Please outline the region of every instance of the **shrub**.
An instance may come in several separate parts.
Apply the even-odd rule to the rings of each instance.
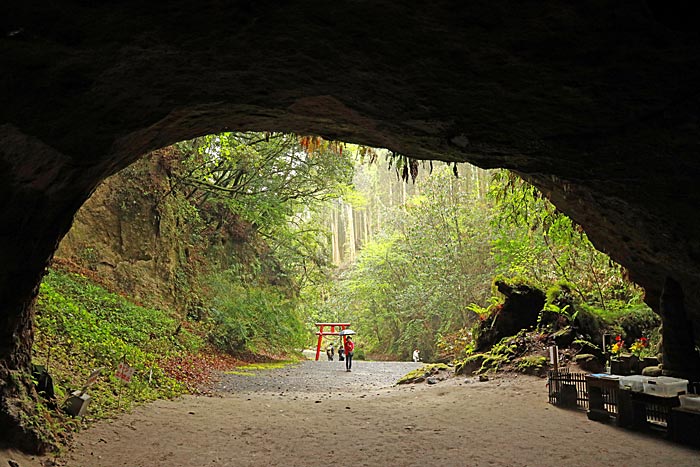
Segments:
[[[213,287],[218,291],[213,300],[214,307],[210,313],[211,324],[208,339],[218,348],[225,352],[236,353],[245,351],[258,352],[263,351],[276,352],[288,352],[304,346],[307,335],[303,322],[299,315],[296,301],[282,293],[273,286],[255,285],[242,285],[224,275],[219,275],[212,278]]]

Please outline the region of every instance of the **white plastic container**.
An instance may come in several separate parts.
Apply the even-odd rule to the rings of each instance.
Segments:
[[[649,394],[665,397],[671,397],[686,393],[688,389],[688,380],[662,376],[654,378],[650,378],[642,384],[644,387],[643,392]]]
[[[680,405],[682,408],[696,412],[700,412],[700,395],[694,394],[685,394],[679,396]]]
[[[649,380],[654,379],[649,377],[640,375],[630,375],[628,376],[621,376],[619,381],[620,383],[620,388],[623,389],[628,388],[635,392],[644,392],[644,382],[648,382]]]

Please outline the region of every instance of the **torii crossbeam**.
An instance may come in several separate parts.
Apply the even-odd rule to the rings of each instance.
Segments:
[[[318,336],[318,340],[315,360],[318,361],[319,359],[320,351],[322,343],[323,336],[331,335],[334,336],[340,335],[339,332],[346,329],[350,327],[350,323],[314,323],[320,329],[316,333]],[[330,327],[330,332],[324,332],[324,327]]]

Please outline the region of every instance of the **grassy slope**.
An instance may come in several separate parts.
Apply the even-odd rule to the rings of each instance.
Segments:
[[[48,366],[54,382],[59,405],[74,390],[81,389],[93,369],[102,368],[102,372],[96,383],[88,390],[91,396],[90,415],[98,418],[114,415],[137,402],[175,396],[187,391],[187,385],[175,376],[189,356],[196,355],[204,345],[203,339],[180,324],[179,320],[166,311],[139,306],[120,296],[109,292],[77,274],[52,271],[42,283],[37,303],[36,332],[34,350],[34,363]],[[136,371],[130,384],[126,384],[114,377],[115,370],[121,360],[126,360]]]

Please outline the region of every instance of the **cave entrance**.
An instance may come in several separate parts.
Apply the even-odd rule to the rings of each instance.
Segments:
[[[594,243],[612,254],[647,291],[647,301],[656,308],[666,286],[670,320],[680,331],[698,328],[700,305],[698,218],[697,118],[698,40],[693,25],[698,12],[646,2],[580,4],[519,2],[435,3],[420,10],[395,1],[325,4],[310,2],[245,2],[225,8],[214,2],[182,3],[172,8],[140,7],[137,15],[131,2],[103,5],[56,5],[48,9],[20,1],[2,16],[2,61],[4,90],[0,131],[0,208],[4,227],[0,233],[0,382],[0,426],[9,437],[30,438],[17,415],[24,409],[32,338],[33,305],[43,273],[60,239],[68,232],[75,213],[102,180],[148,152],[180,140],[232,128],[295,131],[384,147],[425,160],[471,161],[483,167],[505,167],[519,172],[586,228]]]
[[[491,282],[498,273],[539,275],[544,283],[561,275],[588,283],[607,282],[586,290],[568,289],[569,301],[575,293],[605,306],[640,298],[640,291],[621,294],[624,283],[619,270],[606,269],[610,259],[599,257],[589,242],[575,255],[563,250],[568,242],[581,241],[583,234],[529,187],[502,173],[499,179],[475,166],[419,162],[385,151],[324,141],[320,138],[268,133],[244,133],[211,136],[156,151],[103,183],[79,212],[73,226],[57,250],[54,262],[58,269],[82,273],[146,306],[140,309],[99,292],[87,282],[54,272],[46,278],[39,301],[39,361],[48,360],[53,345],[81,353],[76,343],[87,340],[108,359],[101,363],[108,367],[127,353],[130,363],[141,368],[140,379],[158,385],[183,367],[194,375],[190,382],[196,385],[197,367],[212,364],[206,359],[157,359],[171,352],[173,343],[188,348],[197,338],[194,327],[201,327],[205,339],[224,352],[240,353],[279,348],[291,344],[270,338],[284,335],[299,348],[310,343],[298,341],[300,327],[289,304],[297,295],[316,294],[318,299],[295,304],[315,311],[305,321],[335,320],[351,315],[357,317],[368,340],[359,351],[368,357],[408,361],[416,349],[429,361],[449,360],[479,350],[469,337],[475,321],[487,319],[500,303],[492,302]],[[531,320],[496,326],[489,345],[535,324],[545,296],[539,291],[534,301],[539,305],[520,314]],[[370,250],[360,275],[343,279],[350,285],[335,288],[327,284],[338,279],[332,271],[350,270],[365,248]],[[52,311],[79,313],[86,329],[78,332],[69,320],[51,320]],[[498,284],[506,295],[529,299],[514,286]],[[521,249],[510,247],[510,243],[526,243],[533,235],[542,239]],[[156,312],[158,306],[180,310],[175,317]],[[314,219],[316,195],[321,195],[321,220]],[[373,164],[348,164],[348,159],[379,159]],[[110,326],[129,320],[134,324],[126,336],[124,328]],[[490,190],[512,199],[489,201]],[[305,280],[310,287],[283,294]],[[594,272],[580,274],[577,260]],[[562,297],[556,304],[565,313],[568,305]],[[79,301],[62,291],[79,292]],[[529,212],[529,225],[519,211]],[[324,273],[332,258],[335,268]],[[100,328],[100,336],[93,336],[91,330]],[[136,359],[145,352],[152,357]]]

